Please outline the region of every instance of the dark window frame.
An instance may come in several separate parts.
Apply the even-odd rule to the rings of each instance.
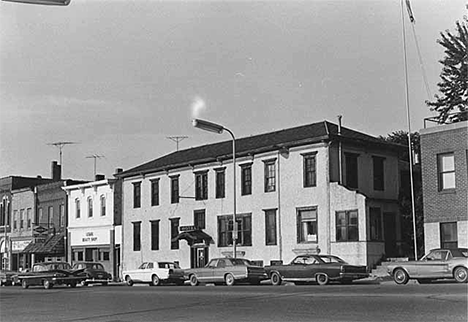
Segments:
[[[383,241],[382,224],[383,219],[382,210],[380,207],[369,207],[369,228],[370,226],[369,236],[371,241]]]
[[[266,209],[268,210],[264,210],[265,216],[265,245],[269,246],[273,245],[277,245],[277,209]]]
[[[205,229],[206,227],[206,213],[205,209],[201,209],[197,210],[194,210],[193,215],[193,220],[194,226],[198,229]]]
[[[150,224],[151,242],[151,250],[159,250],[160,229],[160,220],[150,220]]]
[[[240,165],[241,169],[241,195],[243,196],[252,194],[252,167],[252,163],[248,163],[250,164],[246,164]]]
[[[179,240],[175,241],[172,241],[172,239],[178,236],[179,232],[180,222],[180,218],[170,218],[169,221],[170,221],[171,237],[170,246],[171,250],[178,250],[179,248]]]
[[[336,238],[336,242],[355,242],[359,241],[359,213],[357,209],[354,210],[336,211],[335,216]],[[344,215],[345,224],[341,224],[339,221],[339,215]],[[356,216],[356,224],[352,224],[350,219],[351,215]]]
[[[272,160],[267,160],[263,161],[264,163],[264,191],[265,193],[272,192],[276,191],[276,159],[270,159]]]
[[[458,248],[458,231],[457,222],[440,222],[440,247],[443,248]],[[446,230],[443,228],[448,227],[450,227],[450,225],[453,230],[450,233],[448,237],[446,234]],[[446,239],[451,236],[453,238],[451,239]]]
[[[225,191],[226,177],[225,168],[221,168],[223,169],[215,169],[216,173],[215,178],[215,185],[216,183],[215,192],[215,198],[219,199],[224,198],[225,198]]]
[[[313,152],[311,153],[307,153],[301,154],[303,157],[303,187],[305,188],[312,187],[316,187],[317,183],[317,165],[316,158],[317,152]]]
[[[452,191],[456,189],[456,173],[455,154],[452,152],[449,152],[445,153],[437,154],[437,170],[438,186],[438,190],[441,191]],[[453,160],[453,169],[448,170],[444,169],[443,168],[442,160],[444,157],[448,157],[448,156],[452,158]],[[445,175],[453,175],[453,187],[449,187],[447,188],[445,187],[445,183],[446,181],[444,179]]]
[[[159,197],[159,184],[160,180],[159,178],[157,179],[150,180],[151,186],[150,192],[151,194],[151,206],[157,206],[160,204]]]
[[[179,190],[179,175],[175,175],[177,176],[172,176],[170,177],[171,193],[171,204],[179,203],[180,199]]]
[[[345,152],[345,166],[346,182],[346,186],[349,188],[354,189],[358,189],[359,187],[359,154],[353,153]]]
[[[374,156],[372,157],[373,163],[373,189],[376,191],[384,191],[385,189],[385,157]]]
[[[318,206],[312,206],[310,207],[302,207],[296,209],[296,215],[297,237],[297,244],[317,244],[319,239],[318,228]],[[304,233],[304,223],[306,223],[308,231],[310,227],[312,231],[316,231],[315,232],[315,240],[308,240],[308,237]],[[315,212],[315,218],[304,218],[302,213],[311,212]],[[312,225],[307,225],[307,223],[312,223]],[[314,234],[310,234],[312,237]]]
[[[195,200],[207,200],[208,198],[208,170],[204,171],[195,172]]]
[[[141,180],[140,182],[136,182],[132,183],[133,185],[133,208],[141,208]]]
[[[139,222],[132,222],[133,228],[133,251],[141,251],[141,221],[137,221]]]
[[[252,213],[246,214],[236,214],[237,228],[237,246],[252,246]],[[218,227],[218,247],[227,247],[232,246],[233,218],[232,215],[222,215],[217,217]]]

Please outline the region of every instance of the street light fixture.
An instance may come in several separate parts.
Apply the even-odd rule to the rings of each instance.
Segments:
[[[44,5],[48,5],[67,6],[70,2],[72,0],[3,0],[1,1],[13,2],[29,4]]]
[[[192,125],[197,128],[207,131],[219,134],[222,134],[224,130],[230,134],[232,138],[233,163],[233,229],[232,233],[233,251],[233,258],[236,258],[237,231],[236,212],[236,152],[235,137],[233,133],[227,128],[221,125],[207,121],[198,119],[192,119]]]

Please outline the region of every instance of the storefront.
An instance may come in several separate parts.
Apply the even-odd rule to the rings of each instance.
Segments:
[[[32,242],[32,238],[24,239],[15,239],[11,238],[11,246],[12,260],[11,262],[12,270],[16,270],[20,271],[32,267],[31,256],[24,253],[24,249]]]

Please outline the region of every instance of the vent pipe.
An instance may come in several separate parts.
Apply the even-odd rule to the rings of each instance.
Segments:
[[[342,150],[342,142],[341,138],[338,138],[338,145],[339,143],[338,150],[339,150],[338,153],[339,161],[338,159],[339,165],[339,184],[342,185],[343,183],[343,169]],[[342,115],[339,115],[337,116],[338,120],[338,136],[341,136],[342,132]]]

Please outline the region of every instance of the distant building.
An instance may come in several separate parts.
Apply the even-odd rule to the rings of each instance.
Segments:
[[[425,128],[420,131],[421,147],[421,155],[423,186],[424,215],[425,251],[439,247],[468,247],[468,133],[468,121]]]
[[[274,132],[236,139],[237,235],[237,256],[241,256],[265,265],[278,261],[288,262],[298,253],[313,253],[336,254],[351,263],[371,265],[377,262],[384,256],[396,256],[401,254],[401,225],[398,201],[399,185],[399,156],[407,148],[325,121]],[[123,180],[123,269],[136,268],[142,261],[161,260],[178,261],[182,267],[201,267],[213,256],[233,256],[233,182],[232,141],[225,141],[175,152],[118,174]]]
[[[112,274],[115,280],[119,277],[121,250],[121,240],[122,230],[121,222],[122,214],[121,210],[122,200],[121,202],[122,191],[121,180],[111,179],[105,179],[104,176],[96,175],[96,181],[87,183],[74,185],[68,185],[62,189],[67,192],[68,199],[68,261],[72,264],[77,261],[90,261],[101,262],[108,272]]]

